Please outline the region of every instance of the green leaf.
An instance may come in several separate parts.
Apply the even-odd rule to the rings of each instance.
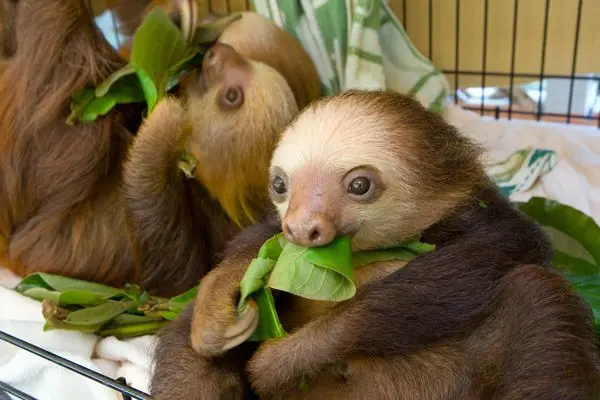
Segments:
[[[160,8],[155,8],[146,17],[134,34],[132,46],[131,62],[109,76],[99,85],[94,89],[84,88],[73,93],[71,101],[71,113],[67,120],[67,124],[72,125],[78,121],[87,122],[94,121],[100,116],[105,115],[118,104],[136,103],[145,101],[150,112],[165,94],[176,85],[187,69],[202,62],[203,55],[200,47],[186,42],[175,24]]]
[[[282,234],[277,234],[265,242],[258,251],[257,258],[253,259],[240,283],[240,299],[238,303],[238,312],[242,312],[245,309],[247,297],[265,287],[269,275],[287,242]]]
[[[67,120],[68,124],[72,125],[78,120],[84,122],[88,122],[96,120],[100,116],[104,116],[118,104],[123,104],[136,103],[145,101],[144,94],[135,75],[127,75],[115,82],[110,86],[104,83],[96,89],[85,89],[81,92],[73,96],[71,106],[72,111]]]
[[[238,312],[241,313],[245,309],[247,300],[249,296],[265,287],[268,275],[275,265],[275,261],[267,258],[255,258],[249,266],[243,278],[240,283],[240,299],[238,305]]]
[[[152,111],[154,107],[158,104],[159,98],[159,90],[155,83],[149,75],[142,69],[137,69],[136,73],[142,88],[147,105],[149,110]]]
[[[314,248],[306,248],[290,243],[285,246],[277,262],[270,275],[268,282],[269,287],[307,298],[317,300],[341,301],[352,297],[356,291],[354,283],[354,272],[352,266],[352,256],[351,241],[346,235],[335,239],[330,245]]]
[[[105,298],[111,298],[117,296],[122,295],[123,291],[109,286],[83,280],[45,273],[38,274],[43,278],[46,283],[55,290],[62,292],[65,292],[73,290],[86,291]]]
[[[52,274],[42,273],[34,273],[24,278],[15,289],[21,293],[25,290],[31,287],[42,287],[62,293],[69,291],[84,291],[106,299],[123,295],[125,291],[104,285],[72,278]]]
[[[146,313],[146,315],[156,316],[167,320],[174,320],[178,317],[180,310],[176,311],[159,311],[152,313]]]
[[[238,313],[242,313],[245,309],[248,297],[253,297],[259,308],[259,325],[249,340],[254,341],[284,336],[286,333],[278,318],[271,289],[280,290],[310,299],[332,301],[342,301],[352,297],[356,291],[353,268],[376,262],[399,259],[408,261],[423,253],[431,251],[436,247],[414,240],[408,241],[402,246],[385,249],[352,253],[351,240],[348,236],[339,237],[326,246],[307,248],[288,242],[281,232],[268,240],[261,246],[256,257],[250,264],[240,284],[240,299],[238,305]]]
[[[105,95],[111,89],[112,85],[120,79],[126,76],[135,74],[135,67],[131,64],[127,64],[127,65],[113,73],[107,78],[98,86],[96,87],[95,92],[95,97],[101,97]]]
[[[409,261],[416,257],[416,255],[408,249],[400,247],[400,248],[385,250],[379,250],[355,252],[352,256],[352,263],[354,268],[356,268],[376,262],[382,262],[396,260],[400,260]]]
[[[564,273],[569,273],[577,275],[593,275],[598,273],[598,265],[591,263],[586,260],[578,258],[554,249],[552,263],[554,267]]]
[[[92,292],[81,290],[68,290],[61,293],[58,300],[61,306],[72,305],[77,305],[85,307],[90,306],[95,306],[104,303],[108,297],[99,295]]]
[[[50,290],[40,287],[32,287],[23,291],[22,294],[26,296],[39,301],[46,300],[58,301],[62,293],[55,291]]]
[[[553,200],[538,197],[534,197],[525,203],[517,203],[518,207],[525,213],[531,217],[543,226],[552,228],[579,243],[584,250],[589,254],[596,265],[600,264],[600,228],[593,218],[572,207],[565,205]],[[553,240],[553,246],[560,251],[573,256],[573,250],[562,248],[561,246],[565,241]]]
[[[111,322],[110,326],[130,325],[162,320],[161,318],[156,317],[152,317],[144,315],[138,315],[127,313],[123,313],[114,318]]]
[[[22,279],[18,285],[16,286],[14,290],[22,294],[29,289],[34,288],[42,288],[52,290],[52,288],[43,278],[42,274],[38,273],[34,273],[29,275]]]
[[[82,115],[85,111],[92,103],[96,99],[94,91],[86,88],[84,88],[74,92],[71,97],[71,101],[70,105],[71,113],[67,119],[66,123],[69,125],[74,125],[77,120],[83,120]],[[97,107],[92,105],[91,108]]]
[[[93,332],[103,335],[113,333],[121,338],[153,333],[170,320],[174,320],[187,305],[195,299],[197,292],[197,286],[170,299],[151,296],[137,285],[128,283],[122,290],[86,281],[44,273],[37,273],[26,276],[15,289],[28,297],[42,301],[42,309],[46,322],[45,329],[61,329],[85,332]]]
[[[178,307],[182,305],[185,307],[186,306],[192,301],[196,299],[198,288],[199,287],[195,286],[193,288],[185,292],[170,299],[170,302],[172,306],[176,306]]]
[[[259,250],[258,255],[259,258],[263,258],[270,259],[276,261],[280,256],[284,248],[289,242],[284,238],[283,234],[277,234],[268,240],[263,244]]]
[[[250,341],[261,341],[285,336],[286,332],[281,324],[276,311],[275,302],[270,289],[268,288],[262,288],[256,292],[253,296],[257,304],[259,311],[259,322],[256,329],[253,333],[247,340]]]
[[[96,326],[105,324],[122,314],[134,306],[133,302],[130,301],[122,302],[111,301],[100,305],[71,312],[63,322],[67,323],[86,326]]]
[[[415,240],[408,241],[399,246],[395,247],[376,250],[354,252],[352,256],[352,263],[354,268],[356,268],[376,262],[382,262],[396,260],[410,261],[419,255],[422,254],[431,252],[435,250],[435,245],[424,243],[414,239]]]
[[[182,76],[184,76],[189,69],[196,66],[201,65],[204,55],[204,51],[200,50],[193,57],[188,60],[186,60],[175,67],[171,70],[173,71],[169,77],[166,90],[169,91],[173,89],[179,82]]]
[[[412,252],[413,254],[418,255],[431,252],[435,250],[436,246],[431,244],[425,243],[418,240],[413,240],[403,243],[399,247],[399,249],[405,248]],[[390,250],[394,250],[393,248],[389,249]]]
[[[187,291],[180,295],[174,297],[170,299],[168,305],[170,310],[160,312],[159,314],[166,319],[172,320],[176,319],[177,315],[187,307],[191,302],[195,301],[197,294],[198,287],[196,286],[191,289]]]
[[[551,238],[553,249],[553,256],[552,263],[556,270],[562,272],[571,283],[575,291],[579,293],[591,307],[593,312],[596,335],[600,342],[600,228],[593,218],[570,206],[548,199],[534,197],[525,203],[516,203],[521,210],[542,225]]]
[[[183,38],[180,31],[170,18],[160,8],[154,8],[146,17],[142,25],[137,29],[132,42],[131,64],[134,66],[144,92],[150,113],[166,91],[170,76],[177,72],[176,69],[190,60],[198,53],[199,49],[194,46],[190,46]]]
[[[599,340],[600,336],[600,275],[596,274],[580,275],[569,273],[565,273],[565,275],[572,285],[575,291],[579,293],[590,306],[592,309],[596,330],[596,334]]]
[[[97,334],[102,337],[114,336],[120,339],[136,337],[146,335],[152,335],[168,324],[169,321],[161,320],[157,320],[155,321],[151,321],[134,324],[107,327],[98,331]]]
[[[138,298],[137,296],[137,302],[140,304],[146,304],[150,299],[150,294],[147,292],[145,291],[141,293],[140,293]],[[131,295],[131,296],[133,300],[133,292]]]
[[[234,12],[224,17],[220,18],[208,23],[198,26],[193,36],[193,42],[201,44],[208,44],[216,41],[220,36],[228,25],[242,17],[242,14],[239,12]]]
[[[66,322],[64,321],[65,315],[68,311],[62,308],[60,308],[56,302],[51,300],[44,300],[42,303],[42,313],[46,321],[43,329],[46,331],[53,329],[58,329],[74,331],[78,331],[86,333],[91,333],[95,332],[102,327],[103,323],[93,324],[79,324]]]

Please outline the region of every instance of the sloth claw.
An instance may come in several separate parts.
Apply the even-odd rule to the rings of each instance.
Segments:
[[[257,328],[259,320],[259,316],[258,307],[255,301],[251,299],[248,300],[248,305],[242,314],[238,317],[237,322],[226,329],[224,336],[226,341],[222,348],[223,352],[239,345],[248,339]]]

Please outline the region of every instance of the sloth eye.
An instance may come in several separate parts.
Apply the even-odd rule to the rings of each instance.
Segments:
[[[222,98],[223,105],[229,108],[233,108],[238,107],[243,103],[244,97],[242,89],[238,87],[231,87],[227,89]]]
[[[357,196],[361,196],[367,193],[371,187],[371,183],[369,179],[365,177],[357,177],[350,182],[347,189],[349,193]]]
[[[277,176],[273,179],[272,184],[272,188],[274,192],[281,195],[286,193],[287,190],[286,185],[282,177],[281,176]]]

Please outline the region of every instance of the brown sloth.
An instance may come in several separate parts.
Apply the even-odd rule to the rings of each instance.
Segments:
[[[592,399],[600,390],[600,365],[589,309],[563,277],[548,268],[552,246],[541,228],[502,197],[481,168],[478,148],[439,116],[426,110],[414,100],[393,92],[351,91],[311,103],[285,130],[272,158],[270,192],[276,213],[238,235],[227,250],[223,261],[202,280],[195,305],[190,305],[180,317],[160,334],[151,394],[157,399],[244,399],[251,388],[264,399]],[[351,235],[353,250],[375,249],[399,243],[419,233],[423,241],[437,245],[435,251],[417,257],[409,262],[379,262],[357,269],[359,291],[352,299],[334,304],[303,300],[279,292],[275,300],[288,337],[264,341],[259,347],[247,342],[231,349],[230,343],[250,335],[256,313],[255,307],[238,319],[236,308],[241,278],[263,242],[279,231],[290,241],[305,246],[324,246],[340,235]],[[307,385],[304,391],[298,388],[303,379]]]

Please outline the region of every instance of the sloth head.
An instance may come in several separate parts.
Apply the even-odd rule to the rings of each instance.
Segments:
[[[365,91],[353,90],[315,102],[297,116],[284,131],[272,158],[269,187],[271,198],[281,217],[283,231],[288,240],[302,246],[324,246],[340,235],[351,235],[354,250],[378,248],[397,244],[423,231],[450,213],[460,203],[473,195],[474,189],[486,181],[479,159],[479,149],[439,116],[426,110],[416,101],[394,92]]]

